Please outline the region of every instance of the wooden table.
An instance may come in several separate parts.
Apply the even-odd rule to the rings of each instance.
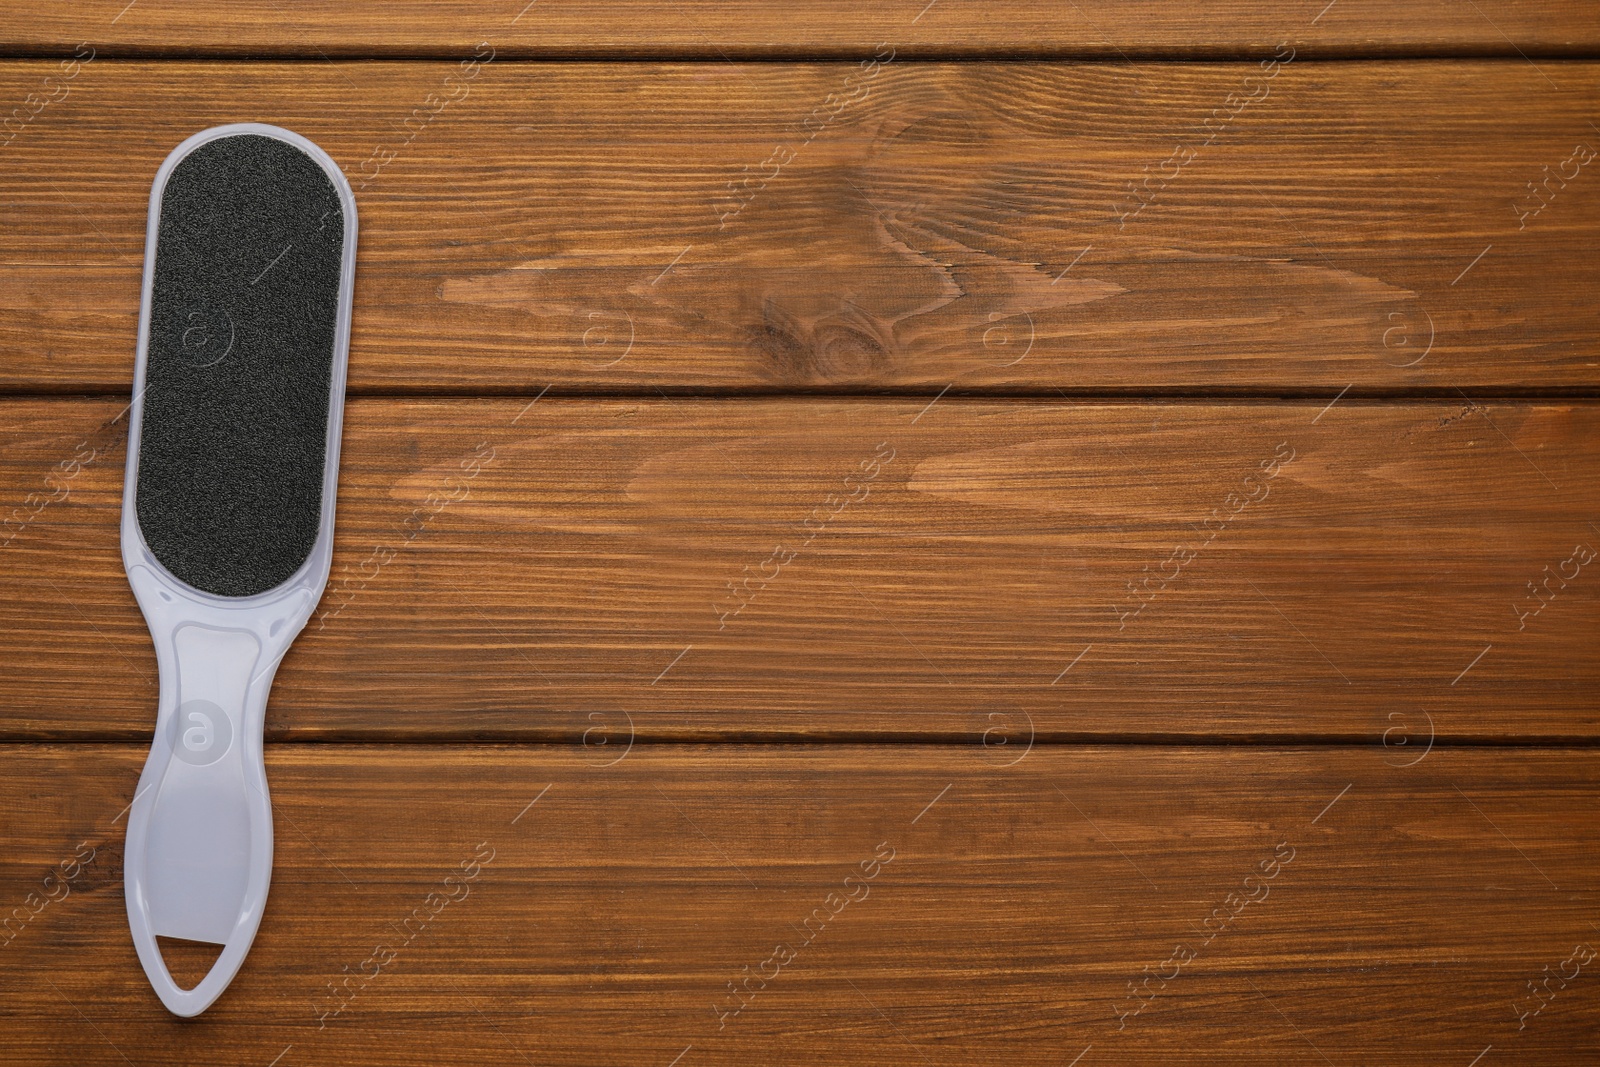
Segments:
[[[464,1064],[1583,1064],[1600,1057],[1600,658],[1600,309],[1600,21],[1580,2],[980,3],[323,3],[22,0],[0,34],[0,652],[0,1008],[7,1064]],[[120,882],[124,816],[154,721],[156,663],[119,562],[120,491],[149,184],[163,156],[192,131],[243,119],[287,125],[323,145],[356,186],[362,227],[334,573],[319,612],[280,670],[266,728],[278,847],[270,908],[239,979],[198,1021],[172,1019],[149,991],[128,937]],[[194,975],[207,961],[175,942],[173,966]]]

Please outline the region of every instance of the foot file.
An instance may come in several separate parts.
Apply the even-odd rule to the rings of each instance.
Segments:
[[[262,917],[270,881],[273,838],[263,754],[264,709],[277,665],[313,611],[329,576],[357,231],[354,196],[335,163],[309,140],[277,127],[242,123],[205,130],[184,141],[160,166],[151,196],[121,530],[122,553],[128,579],[153,636],[160,678],[155,736],[131,805],[124,858],[126,907],[140,962],[165,1006],[178,1016],[195,1016],[211,1005],[237,973]],[[192,989],[179,988],[162,959],[157,936],[222,945],[210,972]]]

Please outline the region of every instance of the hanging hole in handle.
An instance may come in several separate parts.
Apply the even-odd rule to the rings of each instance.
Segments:
[[[210,972],[226,946],[215,943],[189,940],[157,935],[155,940],[161,958],[174,982],[186,992],[198,986]]]

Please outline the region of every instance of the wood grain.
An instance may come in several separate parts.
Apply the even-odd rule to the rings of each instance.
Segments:
[[[1467,5],[1347,0],[1284,4],[1253,0],[1220,0],[1202,5],[1123,0],[1085,5],[1042,5],[1010,0],[975,5],[921,0],[866,6],[833,0],[806,0],[777,7],[752,0],[667,5],[649,0],[548,4],[514,0],[492,6],[467,0],[280,4],[264,0],[233,0],[186,4],[171,0],[92,0],[68,8],[32,1],[13,4],[0,36],[0,47],[11,51],[67,49],[87,38],[114,54],[363,56],[460,54],[487,37],[507,53],[521,56],[665,54],[705,58],[857,53],[886,38],[912,54],[1095,56],[1118,60],[1129,53],[1180,56],[1239,54],[1291,37],[1322,55],[1450,54],[1557,55],[1594,52],[1600,41],[1592,11],[1576,0],[1543,0],[1537,3],[1479,0]]]
[[[267,715],[271,738],[577,738],[592,727],[658,739],[937,737],[973,744],[992,727],[1049,737],[1379,738],[1395,727],[1459,738],[1592,739],[1600,725],[1598,581],[1589,562],[1600,534],[1600,408],[1591,403],[1088,403],[912,399],[561,400],[353,400],[347,411],[333,574],[319,612],[281,667]],[[0,555],[0,697],[6,737],[127,739],[147,735],[155,700],[155,664],[119,558],[123,426],[120,401],[14,399],[0,403],[0,485],[10,517]]]
[[[0,19],[0,57],[0,86],[0,995],[7,1062],[164,1065],[773,1064],[1574,1065],[1598,1060],[1600,583],[1599,179],[1600,23],[1578,2],[1065,3],[534,4],[102,1],[59,7],[27,0]],[[319,612],[280,668],[267,716],[277,855],[266,921],[238,980],[199,1021],[167,1016],[132,954],[122,893],[122,832],[156,708],[156,664],[118,554],[121,483],[150,179],[171,147],[200,128],[246,119],[287,125],[327,148],[357,188],[362,230],[334,572]]]
[[[1010,767],[982,747],[637,746],[620,761],[572,747],[272,746],[267,755],[278,833],[272,898],[252,952],[235,984],[200,1022],[173,1020],[149,991],[129,943],[120,883],[121,822],[144,752],[134,746],[11,746],[0,766],[0,790],[27,803],[2,830],[0,901],[19,908],[63,860],[97,848],[62,900],[49,903],[0,946],[8,1054],[31,1064],[270,1064],[623,1064],[818,1063],[822,1062],[1066,1064],[1092,1045],[1079,1065],[1337,1063],[1466,1064],[1491,1043],[1502,1062],[1545,1065],[1592,1062],[1600,986],[1573,946],[1595,946],[1600,814],[1593,750],[1435,749],[1410,768],[1386,764],[1382,748],[1035,748]],[[794,954],[735,1016],[728,983],[772,971],[776,945]],[[1534,1016],[1527,983],[1578,967]],[[1193,954],[1173,978],[1176,945]]]
[[[1305,395],[1595,391],[1600,182],[1576,145],[1592,153],[1600,137],[1583,118],[1600,103],[1600,64],[1487,61],[1280,64],[1269,80],[1257,63],[1101,63],[859,64],[525,64],[497,58],[463,81],[459,63],[86,63],[0,153],[0,389],[29,392],[126,391],[131,372],[150,181],[165,153],[194,130],[247,118],[287,125],[323,144],[357,185],[362,227],[351,365],[354,392],[439,394],[875,391],[1149,396],[1153,393]],[[0,101],[40,94],[56,63],[0,63]]]

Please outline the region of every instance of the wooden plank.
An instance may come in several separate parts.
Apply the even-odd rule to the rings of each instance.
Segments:
[[[362,224],[351,370],[356,392],[474,393],[863,390],[1128,394],[1193,391],[1293,394],[1592,390],[1600,386],[1600,313],[1591,297],[1600,281],[1600,183],[1593,175],[1600,64],[1508,62],[1276,63],[1270,79],[1257,63],[925,64],[665,64],[519,64],[484,55],[467,79],[457,63],[80,63],[70,82],[46,62],[0,63],[0,100],[59,92],[0,152],[0,390],[125,391],[130,378],[150,180],[165,153],[195,130],[248,117],[292,127],[322,143],[355,182]]]
[[[639,746],[611,765],[578,748],[275,746],[267,753],[278,830],[273,890],[261,931],[238,979],[198,1025],[171,1019],[149,991],[128,939],[121,887],[119,810],[129,802],[143,753],[132,746],[11,747],[0,765],[0,790],[26,801],[26,817],[6,820],[0,878],[7,907],[67,892],[12,929],[0,972],[9,1054],[31,1064],[298,1064],[671,1064],[871,1062],[889,1064],[1212,1064],[1467,1064],[1489,1046],[1499,1062],[1565,1066],[1594,1060],[1600,987],[1592,975],[1600,852],[1600,785],[1592,750],[1437,748],[1412,767],[1391,766],[1379,748],[1035,748],[1010,767],[982,747]],[[44,879],[89,850],[66,883]],[[742,1001],[728,988],[753,976]]]
[[[948,399],[561,400],[355,400],[348,408],[333,577],[316,618],[280,668],[267,720],[272,738],[577,738],[592,727],[654,738],[937,737],[974,742],[997,722],[1046,737],[1335,737],[1376,741],[1397,724],[1459,738],[1593,738],[1600,723],[1600,615],[1592,555],[1600,537],[1600,407],[1590,403],[1081,404]],[[123,577],[117,537],[122,476],[120,401],[14,399],[0,403],[0,471],[9,543],[0,553],[0,696],[6,737],[130,739],[148,732],[156,694],[148,636]]]
[[[886,38],[909,54],[1125,57],[1128,53],[1176,56],[1231,55],[1267,48],[1288,36],[1318,55],[1462,54],[1475,53],[1553,55],[1593,52],[1600,41],[1592,11],[1576,0],[1524,3],[1484,0],[1466,6],[1360,0],[1283,5],[1257,0],[1222,0],[1202,6],[1129,0],[1065,7],[1011,1],[978,5],[916,1],[867,7],[831,0],[807,0],[778,8],[752,0],[688,6],[652,2],[537,4],[519,0],[491,7],[470,0],[276,4],[259,0],[182,4],[172,0],[90,0],[67,9],[34,1],[15,4],[0,35],[0,47],[10,51],[70,48],[85,38],[116,55],[258,55],[264,52],[304,56],[449,55],[465,53],[486,38],[507,54],[520,56],[661,54],[696,57],[855,54]]]

